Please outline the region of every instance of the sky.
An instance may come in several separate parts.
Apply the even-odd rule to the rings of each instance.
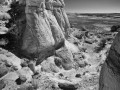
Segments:
[[[80,13],[120,13],[120,0],[64,0],[66,5],[65,9],[66,9],[67,12]]]

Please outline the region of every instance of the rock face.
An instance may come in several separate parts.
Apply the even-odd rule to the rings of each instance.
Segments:
[[[32,7],[33,5],[37,6],[39,4],[35,3],[33,4],[32,2],[28,3],[27,1],[26,4],[25,10],[26,18],[26,29],[23,24],[20,23],[23,21],[24,20],[20,21],[19,22],[18,26],[23,25],[24,28],[18,28],[22,34],[20,39],[19,42],[21,42],[21,48],[22,54],[28,58],[32,59],[36,58],[38,59],[37,64],[39,64],[45,59],[50,56],[54,55],[55,50],[56,50],[64,46],[65,46],[65,37],[68,32],[67,30],[71,27],[70,26],[69,21],[65,11],[64,8],[65,5],[63,0],[53,0],[52,2],[49,0],[45,0],[45,2],[39,1],[38,3],[42,4],[41,5],[40,9],[42,10],[40,11],[38,11],[38,9]],[[24,4],[25,4],[25,1],[23,0],[19,3]],[[36,12],[33,12],[33,10],[36,10]],[[23,29],[25,30],[22,30]]]
[[[27,26],[23,36],[23,42],[22,49],[25,53],[26,51],[26,54],[31,55],[34,57],[38,57],[43,60],[45,57],[42,57],[38,55],[41,53],[45,53],[47,50],[48,52],[52,50],[53,52],[54,41],[51,30],[48,23],[45,22],[49,22],[41,16],[38,17],[38,16],[37,12],[35,16],[33,14],[33,16],[29,14],[27,14],[26,18],[27,22],[26,24]],[[46,55],[48,55],[47,52]]]
[[[56,19],[64,34],[67,34],[67,29],[70,28],[70,24],[68,18],[64,9],[65,4],[64,1],[65,0],[56,0],[50,1],[52,0],[46,0],[45,5],[46,5],[46,9],[49,10],[53,10],[53,15],[54,15]]]
[[[107,59],[102,68],[100,78],[100,82],[99,80],[100,85],[100,89],[98,90],[119,90],[120,86],[120,80],[119,82],[120,76],[120,59],[119,61],[120,53],[120,40],[119,42],[120,38],[120,31],[115,38],[113,43],[110,49]]]
[[[68,18],[64,9],[65,4],[64,1],[65,0],[53,0],[53,14],[54,14],[56,18],[58,23],[60,26],[62,30],[65,35],[69,33],[68,32],[67,30],[70,28],[70,24]]]
[[[63,33],[55,17],[52,13],[51,11],[46,11],[46,13],[48,20],[50,24],[52,34],[55,41],[55,46],[54,44],[55,49],[57,49],[61,48],[64,44],[65,38]]]

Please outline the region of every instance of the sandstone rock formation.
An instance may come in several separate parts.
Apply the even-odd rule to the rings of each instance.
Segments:
[[[53,0],[53,13],[57,20],[57,21],[61,28],[64,34],[64,35],[68,36],[68,29],[70,28],[70,24],[68,18],[64,9],[65,4],[64,1],[65,0]]]
[[[31,54],[33,58],[38,57],[36,58],[40,57],[38,58],[42,60],[41,61],[46,57],[42,57],[38,55],[41,53],[44,53],[44,55],[46,51],[46,55],[48,55],[47,51],[50,52],[48,51],[53,51],[54,53],[54,47],[53,49],[54,44],[54,40],[52,34],[49,23],[46,22],[48,22],[47,19],[46,19],[42,16],[42,12],[41,15],[39,12],[39,14],[36,12],[32,12],[32,5],[34,3],[27,3],[26,1],[26,28],[23,35],[23,39],[21,40],[23,40],[22,49],[27,54],[30,56]],[[33,10],[36,10],[34,7]],[[36,1],[36,6],[37,4],[37,3]],[[38,2],[38,3],[42,3],[40,2]],[[31,8],[28,7],[30,7],[31,5]]]
[[[21,43],[21,51],[23,52],[22,54],[28,58],[31,59],[37,58],[37,65],[39,64],[45,59],[50,56],[54,55],[55,50],[59,49],[60,48],[65,46],[65,35],[69,31],[67,31],[70,27],[68,18],[66,14],[66,13],[63,8],[64,6],[64,1],[61,0],[53,1],[46,0],[45,2],[45,6],[44,3],[41,2],[43,1],[37,2],[41,4],[41,7],[39,9],[42,11],[38,11],[38,9],[34,8],[32,8],[33,3],[27,3],[26,1],[26,7],[25,11],[26,17],[26,28],[18,28],[18,30],[23,31],[19,33],[25,32],[21,35],[23,37],[19,40]],[[54,11],[54,9],[59,10],[60,10],[61,19],[59,19],[55,16]],[[65,24],[64,26],[62,23],[62,27],[61,24],[62,22],[59,20],[63,19]],[[65,33],[64,35],[63,33],[65,32],[62,32],[63,29],[66,30]],[[21,22],[23,22],[19,20],[19,23],[18,25],[19,27]],[[24,2],[25,1],[19,3],[25,4]],[[36,12],[31,12],[34,10],[36,10]],[[22,24],[21,24],[21,25],[25,26]],[[73,47],[75,47],[74,44]],[[39,4],[34,4],[37,5]],[[68,47],[67,49],[69,49]],[[22,30],[23,29],[25,30]]]
[[[55,49],[58,49],[62,47],[63,46],[64,46],[65,41],[65,37],[57,21],[55,17],[52,13],[52,11],[46,11],[46,15],[50,24],[50,26],[53,37],[55,41],[55,46],[54,44]]]

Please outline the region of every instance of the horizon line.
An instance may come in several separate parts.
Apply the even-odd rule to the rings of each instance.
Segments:
[[[80,13],[78,14],[82,13],[85,14],[83,13],[95,14],[105,14],[103,13],[108,14],[120,14],[120,12],[73,12],[65,11],[68,13]]]

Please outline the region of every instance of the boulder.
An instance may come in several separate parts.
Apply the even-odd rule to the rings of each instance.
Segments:
[[[27,79],[27,81],[31,81],[32,79],[33,72],[32,72],[30,68],[26,67],[22,68],[22,69],[17,71],[17,73],[22,79],[22,77]]]
[[[74,44],[69,42],[70,41],[65,40],[65,44],[66,48],[72,52],[72,53],[76,53],[80,51],[79,50],[77,46],[77,45]]]
[[[77,85],[65,83],[59,83],[58,85],[61,89],[66,90],[77,90],[78,89]]]
[[[54,61],[54,57],[51,57],[47,58],[47,60],[42,62],[41,65],[41,69],[46,72],[50,72],[48,73],[52,72],[57,73],[59,72],[59,68],[55,65]]]
[[[85,35],[85,32],[84,31],[80,31],[76,29],[76,30],[71,33],[71,35],[72,35],[78,39],[82,39]]]
[[[56,55],[62,59],[62,63],[61,61],[63,67],[65,70],[69,70],[72,69],[73,63],[73,56],[71,51],[64,46],[65,47],[63,47],[60,49],[56,51]]]

